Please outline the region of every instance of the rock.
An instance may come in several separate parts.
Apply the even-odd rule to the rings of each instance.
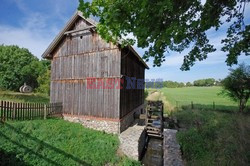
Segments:
[[[164,129],[163,135],[164,135],[163,143],[164,151],[164,166],[182,166],[184,165],[181,157],[180,145],[178,143],[176,137],[177,130],[169,129]]]
[[[142,154],[143,149],[145,145],[146,134],[143,126],[133,125],[135,126],[130,127],[126,130],[122,132],[119,136],[120,143],[120,147],[119,148],[122,152],[124,154],[128,157],[135,160],[139,160]]]

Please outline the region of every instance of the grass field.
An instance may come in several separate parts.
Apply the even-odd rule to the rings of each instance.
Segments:
[[[15,121],[11,121],[4,124],[0,124],[0,165],[13,165],[17,166],[22,165],[45,165],[43,166],[52,165],[77,165],[96,166],[108,164],[110,165],[129,166],[135,166],[140,165],[140,163],[129,159],[117,153],[119,142],[117,135],[106,134],[106,133],[85,128],[80,124],[72,123],[59,119],[49,119],[45,120]],[[48,103],[50,98],[46,95],[33,93],[29,94],[24,94],[16,92],[6,91],[0,91],[0,100],[19,102],[40,103]]]
[[[220,87],[204,87],[202,88],[193,87],[189,88],[164,88],[157,91],[150,88],[148,100],[163,100],[165,106],[164,109],[173,109],[171,116],[177,117],[181,130],[178,132],[177,137],[182,149],[184,161],[189,165],[249,165],[250,161],[250,118],[249,114],[241,115],[227,112],[228,107],[238,108],[229,99],[216,95],[220,91]],[[122,165],[126,166],[139,165],[139,163],[117,155],[117,149],[119,144],[117,136],[107,134],[82,127],[82,125],[68,122],[58,119],[49,119],[47,120],[39,120],[15,122],[9,122],[5,124],[0,124],[0,163],[3,165],[104,165],[108,163],[111,165]],[[5,91],[0,93],[0,100],[8,100],[20,102],[48,102],[48,96],[44,96],[39,94],[23,94]],[[196,106],[193,110],[188,107],[181,107],[178,110],[174,109],[177,100],[185,105],[184,101],[198,103],[203,106],[208,105],[212,102],[220,103],[226,111],[211,110],[209,106],[207,109],[201,109]]]
[[[193,103],[193,106],[197,108],[204,109],[215,109],[223,111],[237,111],[238,109],[238,104],[227,97],[221,95],[217,95],[221,92],[222,88],[220,87],[186,87],[182,88],[164,88],[156,90],[153,89],[149,89],[149,92],[153,93],[151,92],[157,91],[161,93],[161,95],[157,98],[161,100],[166,100],[165,104],[166,106],[166,111],[172,110],[176,107],[191,107],[191,103]],[[247,105],[250,106],[250,100]]]
[[[231,109],[236,110],[238,109],[237,104],[226,98],[217,95],[221,89],[220,87],[191,87],[189,88],[165,88],[157,90],[153,89],[149,89],[150,94],[147,99],[150,100],[162,100],[164,103],[164,109],[168,116],[172,116],[178,119],[180,130],[177,134],[178,142],[180,143],[186,165],[200,165],[204,166],[221,165],[250,165],[250,118],[249,114],[236,114],[236,111],[232,112]],[[193,109],[187,106],[191,104],[191,100],[195,104]],[[214,101],[216,104],[216,110],[211,106]],[[180,106],[179,109],[176,109],[176,100]]]
[[[170,101],[172,104],[176,104],[176,101],[183,102],[189,102],[193,101],[194,103],[203,104],[210,105],[208,104],[213,104],[213,102],[229,106],[236,106],[237,104],[229,99],[217,94],[223,89],[220,87],[186,87],[184,88],[165,88],[159,89],[163,92],[169,102]]]
[[[1,91],[0,89],[0,100],[12,101],[17,102],[21,102],[38,103],[49,103],[49,96],[45,94],[33,93],[26,93],[28,94],[18,92],[6,91]]]
[[[73,123],[58,119],[49,119],[47,120],[40,120],[12,122],[1,124],[0,129],[0,165],[68,165],[90,165],[97,166],[104,165],[108,163],[115,165],[125,165],[132,164],[136,165],[139,163],[119,157],[116,153],[119,143],[117,135],[104,134],[106,133],[84,128],[81,124]]]

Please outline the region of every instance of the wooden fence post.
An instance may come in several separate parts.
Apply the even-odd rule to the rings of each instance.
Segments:
[[[12,116],[12,120],[15,120],[16,118],[16,103],[13,103],[13,109]]]
[[[191,103],[191,109],[194,109],[194,105],[192,100]]]
[[[44,105],[44,119],[46,119],[47,113],[47,107],[45,103]]]
[[[213,108],[215,111],[215,102],[213,100]]]
[[[19,120],[20,113],[19,108],[20,108],[19,103],[15,103],[17,104],[16,111],[17,109],[16,115],[16,119]]]
[[[6,101],[0,101],[0,121],[13,120],[31,120],[36,118],[39,117],[46,119],[51,115],[62,114],[62,103],[52,103],[48,104],[32,103],[18,103]],[[177,103],[177,108],[178,106],[178,101]]]
[[[176,106],[178,112],[178,101],[176,101]]]
[[[6,110],[6,120],[9,120],[10,107],[10,103],[11,102],[7,101]]]
[[[1,101],[0,108],[1,113],[0,111],[1,114],[1,122],[3,119],[3,101]]]

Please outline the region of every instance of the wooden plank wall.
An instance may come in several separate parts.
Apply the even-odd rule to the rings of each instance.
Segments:
[[[134,109],[144,103],[144,89],[125,89],[123,88],[120,93],[120,118],[121,118],[129,113]],[[144,79],[145,75],[145,68],[139,60],[134,56],[132,52],[127,49],[123,49],[122,51],[121,68],[121,74],[125,76],[131,77],[135,77],[138,79]],[[126,80],[125,82],[125,88],[126,86]]]
[[[83,33],[75,33],[70,36],[66,36],[57,49],[53,54],[51,80],[51,102],[63,102],[63,112],[67,114],[76,115],[83,115],[107,118],[119,118],[119,101],[120,89],[87,89],[87,83],[86,79],[90,77],[95,77],[100,79],[115,78],[119,78],[120,76],[121,53],[118,47],[101,39],[97,33],[88,31],[84,31]],[[73,28],[74,30],[87,25],[86,21],[80,19]]]

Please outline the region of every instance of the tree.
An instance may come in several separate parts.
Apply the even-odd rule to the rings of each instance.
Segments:
[[[191,51],[185,56],[181,70],[189,70],[194,64],[196,60],[201,61],[207,58],[208,54],[217,50],[210,44],[206,32],[211,29],[218,29],[223,25],[227,26],[227,38],[220,40],[224,45],[222,51],[227,52],[227,65],[237,64],[237,57],[242,54],[249,55],[250,41],[250,25],[244,24],[244,17],[245,5],[250,0],[208,0],[204,1],[198,0],[161,0],[157,1],[149,0],[140,0],[136,1],[130,0],[92,0],[92,2],[80,0],[78,9],[83,12],[85,17],[95,16],[99,18],[99,23],[96,29],[104,39],[115,43],[120,42],[122,46],[129,44],[134,44],[135,40],[128,35],[132,34],[137,40],[137,46],[143,48],[148,48],[143,57],[147,62],[151,56],[154,58],[154,66],[160,66],[165,59],[165,52],[173,51],[180,52],[187,48],[192,47]]]
[[[50,93],[50,78],[51,72],[48,68],[48,70],[38,77],[37,82],[38,80],[38,85],[39,85],[37,89],[38,92],[44,93],[49,95]]]
[[[242,113],[245,108],[250,95],[250,66],[246,66],[245,64],[240,64],[238,68],[234,69],[230,69],[230,74],[221,82],[223,87],[221,94],[227,96],[233,100],[234,101],[239,103],[239,112],[241,112]]]
[[[180,82],[181,83],[174,81],[164,81],[163,83],[163,87],[172,88],[184,87],[186,85],[184,83]]]
[[[194,82],[194,86],[211,86],[215,85],[215,81],[216,83],[215,79],[211,78],[206,78],[208,79],[203,79],[195,80]]]
[[[24,48],[20,48],[17,46],[8,46],[0,45],[0,87],[4,89],[13,90],[17,91],[21,85],[23,85],[26,81],[26,83],[34,88],[38,87],[38,84],[37,79],[40,74],[45,72],[46,70],[46,65],[39,61],[39,59],[37,58],[28,51],[29,50]]]
[[[216,87],[217,86],[221,86],[221,79],[217,80],[215,82]]]
[[[189,87],[193,86],[192,83],[188,82],[187,81],[186,86]]]

